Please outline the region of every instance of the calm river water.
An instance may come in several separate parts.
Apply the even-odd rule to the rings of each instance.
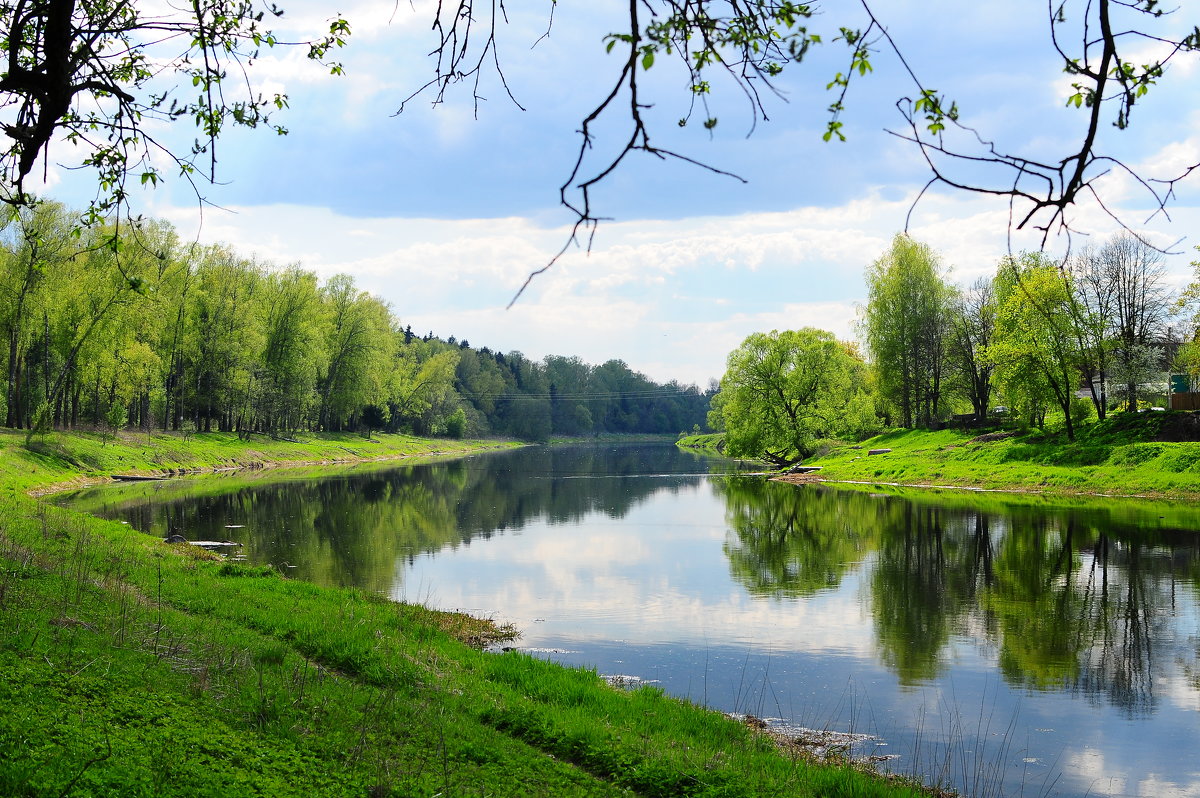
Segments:
[[[88,490],[63,498],[63,502],[155,534],[242,542],[249,561],[277,563],[295,578],[360,587],[402,599],[509,620],[524,631],[518,645],[541,656],[658,684],[670,693],[722,710],[770,718],[773,724],[869,734],[856,753],[889,757],[882,766],[977,795],[1200,796],[1200,511],[1190,506],[1143,502],[1053,502],[988,494],[786,485],[736,473],[736,465],[660,445],[534,447],[436,463],[360,468],[325,473],[281,472]]]

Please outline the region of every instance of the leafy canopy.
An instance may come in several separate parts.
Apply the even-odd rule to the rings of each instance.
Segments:
[[[728,356],[726,371],[713,402],[710,425],[726,430],[726,454],[761,458],[778,465],[790,465],[813,455],[822,439],[863,434],[875,425],[873,400],[865,389],[866,367],[849,346],[838,341],[830,332],[806,327],[802,330],[752,334]]]

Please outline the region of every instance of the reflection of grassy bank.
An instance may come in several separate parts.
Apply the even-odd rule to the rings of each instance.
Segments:
[[[191,441],[178,442],[169,458],[156,451],[99,451],[70,437],[52,438],[51,449],[29,457],[11,436],[2,439],[4,479],[0,500],[0,794],[9,795],[607,795],[905,795],[912,791],[842,768],[816,767],[781,756],[768,741],[737,723],[646,688],[630,693],[609,689],[593,672],[568,669],[515,653],[491,656],[471,647],[491,634],[488,624],[383,600],[356,590],[325,588],[281,578],[274,570],[221,562],[188,547],[173,547],[114,523],[38,503],[19,491],[109,470],[185,468],[272,458],[262,447],[236,455],[232,443],[186,458]],[[323,444],[314,443],[294,460],[310,461]]]
[[[968,491],[952,487],[934,488],[884,485],[870,482],[836,482],[829,486],[841,491],[856,491],[876,496],[896,496],[918,505],[979,512],[1010,513],[1025,509],[1037,512],[1086,512],[1090,518],[1104,519],[1096,522],[1111,532],[1125,534],[1132,539],[1163,534],[1170,536],[1190,535],[1200,528],[1200,506],[1152,498],[1130,497],[1110,497],[1077,493],[997,491],[993,492]]]

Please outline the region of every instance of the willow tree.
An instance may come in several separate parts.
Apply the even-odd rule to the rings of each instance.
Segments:
[[[317,380],[327,361],[322,333],[323,315],[316,274],[293,267],[266,275],[262,295],[264,318],[264,347],[261,355],[263,378],[257,382],[258,391],[256,399],[260,424],[265,431],[294,431],[304,425],[310,410],[318,405]]]
[[[341,430],[349,418],[367,406],[380,406],[386,398],[386,376],[395,345],[394,320],[386,304],[366,292],[356,288],[350,276],[342,274],[333,276],[320,290],[327,312],[324,347],[327,357],[318,385],[320,397],[319,426],[326,430]]]
[[[3,333],[6,350],[5,427],[22,427],[30,424],[39,389],[36,374],[30,374],[27,354],[38,338],[39,321],[46,317],[53,280],[61,265],[74,256],[78,246],[68,235],[69,224],[65,210],[59,204],[47,202],[33,208],[21,209],[4,231],[3,245],[0,249],[0,329]]]
[[[214,419],[223,430],[237,429],[245,434],[253,424],[251,404],[257,376],[262,376],[258,358],[264,347],[265,331],[261,309],[261,296],[264,292],[266,275],[264,266],[241,258],[227,247],[209,247],[201,254],[187,317],[185,391],[179,403],[191,410],[196,429],[211,432]],[[176,421],[182,421],[182,407]]]
[[[888,251],[867,270],[868,299],[863,325],[870,358],[877,375],[877,385],[884,402],[896,413],[902,427],[927,427],[944,415],[942,400],[948,331],[951,327],[952,290],[944,279],[937,255],[931,248],[904,235],[896,235]]]
[[[874,401],[865,388],[866,366],[853,355],[853,348],[837,340],[832,333],[807,327],[802,330],[751,334],[727,358],[727,368],[711,406],[710,425],[726,432],[726,454],[759,458],[780,466],[791,465],[813,455],[823,439],[866,434],[875,426]]]

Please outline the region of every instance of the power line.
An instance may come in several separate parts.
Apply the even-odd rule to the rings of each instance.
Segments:
[[[508,393],[471,393],[469,390],[462,392],[465,398],[504,400],[559,399],[584,400],[619,399],[627,398],[636,399],[663,398],[683,398],[706,399],[705,395],[697,391],[690,391],[682,389],[647,389],[635,391],[581,392],[569,393],[557,392],[553,393],[545,392],[516,394]]]

